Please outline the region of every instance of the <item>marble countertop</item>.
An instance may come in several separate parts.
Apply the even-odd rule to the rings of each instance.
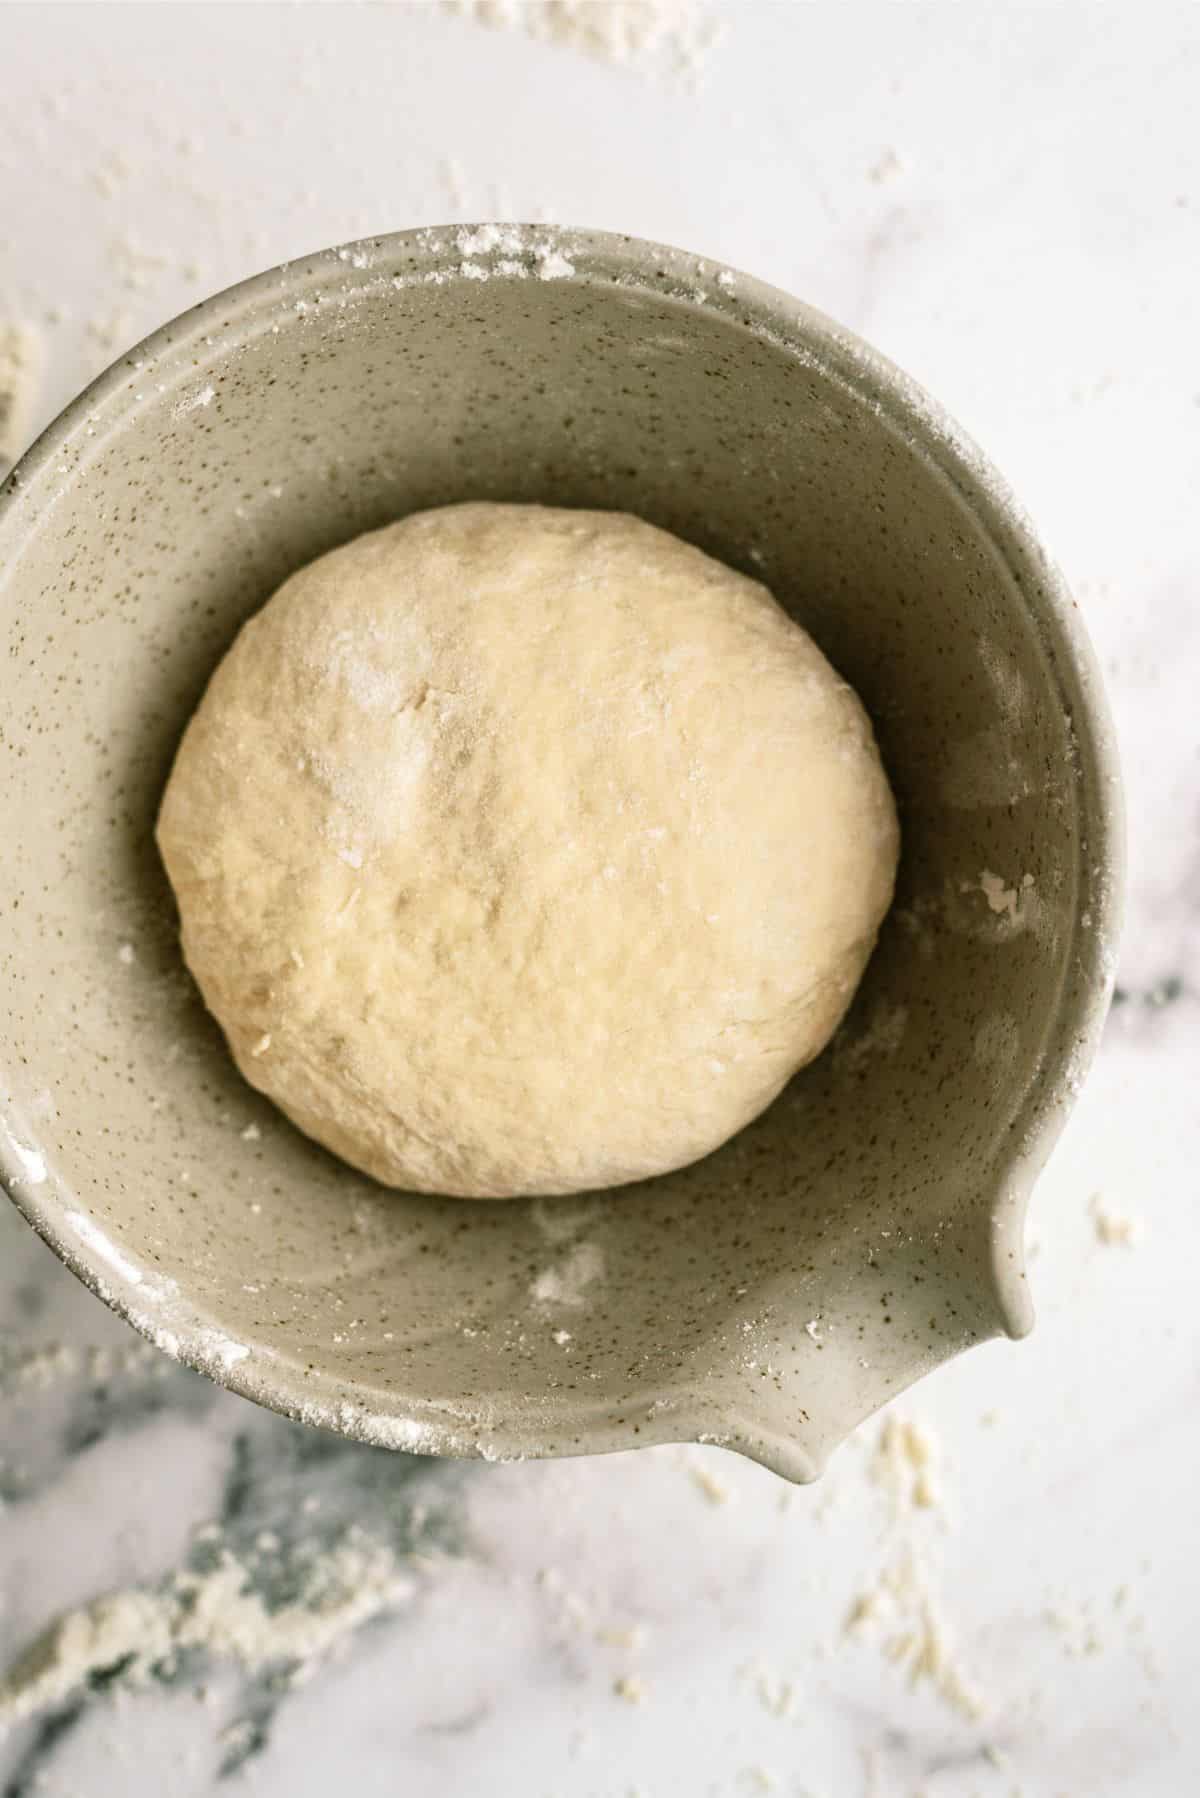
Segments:
[[[145,1347],[67,1274],[8,1206],[0,1207],[0,1682],[0,1792],[7,1798],[183,1798],[224,1789],[303,1798],[335,1789],[408,1798],[484,1792],[579,1798],[778,1792],[796,1798],[1171,1798],[1200,1788],[1200,1609],[1194,1569],[1200,1454],[1197,1324],[1200,1002],[1200,543],[1195,526],[1200,473],[1200,139],[1189,116],[1200,74],[1200,26],[1193,8],[1112,6],[742,4],[690,75],[665,47],[625,61],[525,35],[509,6],[488,30],[462,6],[2,6],[0,316],[33,325],[45,351],[30,430],[131,341],[202,295],[282,258],[375,229],[484,217],[556,218],[677,242],[800,294],[867,336],[938,395],[995,458],[1037,520],[1078,595],[1110,683],[1128,781],[1132,874],[1118,994],[1098,1063],[1031,1209],[1035,1336],[978,1350],[928,1380],[841,1451],[823,1483],[800,1491],[718,1450],[664,1449],[591,1461],[499,1467],[424,1462],[352,1445],[262,1413]]]

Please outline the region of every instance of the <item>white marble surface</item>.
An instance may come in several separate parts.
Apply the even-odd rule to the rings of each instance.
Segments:
[[[270,262],[366,231],[458,218],[550,216],[673,241],[788,287],[860,330],[931,388],[988,449],[1033,512],[1078,593],[1110,681],[1129,783],[1132,877],[1119,995],[1099,1062],[1032,1207],[1039,1329],[1026,1344],[990,1344],[927,1381],[901,1405],[934,1443],[935,1505],[899,1503],[868,1478],[878,1424],[840,1454],[823,1486],[799,1492],[716,1451],[665,1450],[577,1464],[452,1468],[355,1448],[281,1422],[143,1350],[4,1207],[0,1217],[0,1669],[60,1615],[106,1591],[150,1587],[228,1544],[278,1599],[313,1543],[334,1544],[353,1523],[394,1556],[421,1547],[411,1586],[298,1685],[193,1651],[136,1691],[119,1674],[58,1698],[0,1741],[4,1798],[143,1798],[243,1789],[267,1795],[523,1793],[574,1798],[780,1792],[795,1798],[1177,1798],[1200,1789],[1200,1599],[1195,1572],[1200,1390],[1195,1271],[1200,1262],[1195,1073],[1200,1045],[1200,537],[1200,135],[1188,115],[1200,77],[1200,23],[1190,6],[732,5],[702,91],[421,6],[0,6],[0,314],[36,323],[47,348],[38,423],[126,344],[192,300]],[[951,1663],[979,1697],[978,1716],[944,1676],[910,1684],[902,1660],[915,1599],[847,1634],[848,1611],[912,1550],[953,1638]],[[1138,1220],[1136,1244],[1100,1240],[1094,1195],[1110,1216]]]

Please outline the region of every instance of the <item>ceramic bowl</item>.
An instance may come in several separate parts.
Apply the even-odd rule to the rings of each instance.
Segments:
[[[6,698],[1,733],[0,1165],[16,1205],[84,1282],[161,1346],[257,1402],[376,1444],[497,1459],[595,1452],[669,1440],[718,1441],[804,1480],[857,1421],[949,1355],[1032,1322],[1021,1247],[1025,1201],[1089,1061],[1109,995],[1119,882],[1119,797],[1104,698],[1074,605],[998,477],[935,404],[868,347],[794,299],[685,253],[597,232],[488,226],[402,233],[315,255],[204,302],[114,365],[41,437],[0,494],[0,621]],[[852,1012],[832,1046],[754,1125],[696,1167],[616,1194],[495,1206],[387,1193],[308,1142],[240,1079],[180,960],[175,910],[151,833],[181,728],[239,626],[300,563],[411,510],[470,497],[632,510],[767,582],[858,690],[871,712],[901,810],[904,846],[898,895]]]

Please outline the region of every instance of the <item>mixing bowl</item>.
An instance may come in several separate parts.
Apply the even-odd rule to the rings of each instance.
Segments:
[[[16,1205],[84,1282],[162,1347],[258,1402],[375,1444],[492,1458],[583,1453],[675,1439],[721,1442],[805,1480],[854,1424],[918,1376],[974,1342],[1031,1326],[1021,1242],[1025,1201],[1086,1068],[1108,999],[1118,899],[1119,805],[1112,746],[1097,674],[1072,602],[995,473],[928,398],[866,346],[792,298],[680,251],[595,232],[487,225],[397,234],[311,256],[205,302],[115,364],[41,437],[0,495],[0,624],[6,697],[0,737],[0,1165]],[[767,582],[857,689],[871,712],[901,810],[904,844],[898,897],[851,1014],[831,1048],[753,1125],[705,1162],[641,1187],[574,1199],[485,1206],[384,1192],[307,1141],[240,1080],[180,961],[174,905],[151,836],[157,805],[183,724],[240,624],[298,564],[411,510],[467,497],[629,509]]]

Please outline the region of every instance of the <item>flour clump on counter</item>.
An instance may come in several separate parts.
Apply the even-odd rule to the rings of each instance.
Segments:
[[[186,731],[159,815],[158,840],[180,905],[184,954],[245,1075],[307,1133],[387,1185],[474,1198],[567,1193],[633,1182],[694,1161],[746,1125],[827,1042],[851,999],[891,896],[898,850],[895,811],[866,714],[853,692],[763,587],[665,532],[627,515],[474,502],[417,514],[332,552],[294,575],[238,635]]]
[[[442,0],[446,10],[471,17],[490,27],[513,30],[551,45],[578,50],[608,64],[673,74],[692,84],[701,73],[704,62],[723,33],[723,22],[692,0]]]

